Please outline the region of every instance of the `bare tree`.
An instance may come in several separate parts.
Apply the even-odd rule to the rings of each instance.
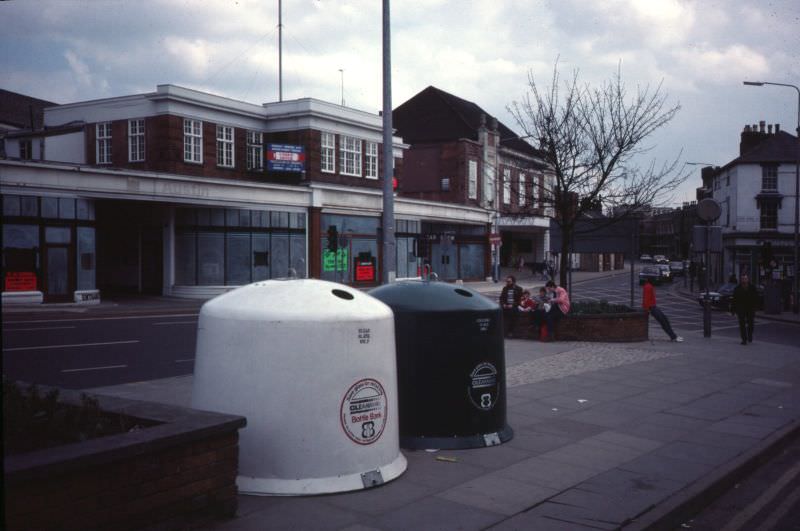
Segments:
[[[528,92],[521,101],[515,101],[507,107],[525,135],[537,141],[547,163],[551,166],[554,177],[544,193],[555,208],[555,219],[562,231],[560,259],[560,284],[566,284],[570,240],[574,237],[576,220],[600,200],[607,209],[623,205],[631,206],[630,210],[665,199],[688,177],[678,162],[680,154],[673,161],[658,165],[653,161],[643,167],[638,164],[652,147],[643,144],[653,133],[670,122],[680,109],[679,103],[669,107],[660,82],[654,89],[649,86],[637,87],[635,94],[629,95],[623,82],[620,66],[612,77],[596,87],[580,83],[577,69],[568,81],[562,82],[556,61],[550,86],[543,90],[530,72],[528,78]]]

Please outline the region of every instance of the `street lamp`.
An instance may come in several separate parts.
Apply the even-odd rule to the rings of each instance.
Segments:
[[[799,270],[798,249],[800,242],[798,237],[800,222],[800,87],[790,84],[756,81],[743,81],[743,85],[756,86],[770,85],[788,87],[795,89],[798,94],[798,113],[796,133],[797,137],[798,145],[795,164],[795,207],[794,230],[794,259],[793,282],[793,312],[798,314],[799,304],[798,297],[800,296],[799,281],[800,274]]]

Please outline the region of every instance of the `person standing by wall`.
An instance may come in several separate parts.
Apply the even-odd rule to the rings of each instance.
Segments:
[[[557,286],[553,280],[546,282],[546,288],[551,297],[551,308],[546,313],[545,317],[547,326],[548,340],[555,340],[554,334],[556,325],[561,318],[569,312],[570,308],[570,303],[567,291],[563,287]]]
[[[658,321],[662,328],[670,338],[671,341],[678,342],[684,342],[683,338],[675,333],[672,328],[668,318],[658,306],[656,302],[655,291],[650,278],[647,278],[643,287],[642,306],[646,313],[651,314]]]
[[[733,299],[732,303],[731,314],[736,314],[738,318],[741,340],[741,344],[745,345],[752,342],[753,338],[754,318],[756,308],[758,304],[758,293],[755,287],[749,281],[749,276],[742,273],[739,283],[733,291]]]
[[[506,279],[506,283],[501,292],[500,299],[500,304],[503,310],[504,329],[505,337],[513,338],[513,332],[516,325],[518,310],[521,301],[523,289],[516,284],[516,280],[513,275],[509,275]]]

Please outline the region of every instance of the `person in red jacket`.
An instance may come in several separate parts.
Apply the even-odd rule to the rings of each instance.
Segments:
[[[647,278],[643,288],[642,306],[645,311],[646,312],[653,315],[673,342],[684,342],[683,338],[675,334],[667,317],[657,306],[656,303],[655,290],[651,282],[650,278]]]

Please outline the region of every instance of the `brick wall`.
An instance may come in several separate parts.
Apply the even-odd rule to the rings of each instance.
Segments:
[[[623,314],[573,315],[567,315],[560,320],[556,327],[555,339],[561,341],[582,341],[623,342],[646,341],[648,337],[648,316],[643,311]],[[532,313],[521,313],[518,317],[514,336],[528,339],[540,339],[540,331],[534,329]]]
[[[70,474],[53,474],[41,479],[6,485],[4,496],[7,530],[60,529],[67,530],[114,529],[132,529],[157,525],[161,528],[184,528],[191,522],[198,522],[209,518],[234,516],[237,508],[237,490],[235,482],[238,465],[238,433],[232,433],[187,443],[153,453],[148,453],[108,464],[98,465]]]

